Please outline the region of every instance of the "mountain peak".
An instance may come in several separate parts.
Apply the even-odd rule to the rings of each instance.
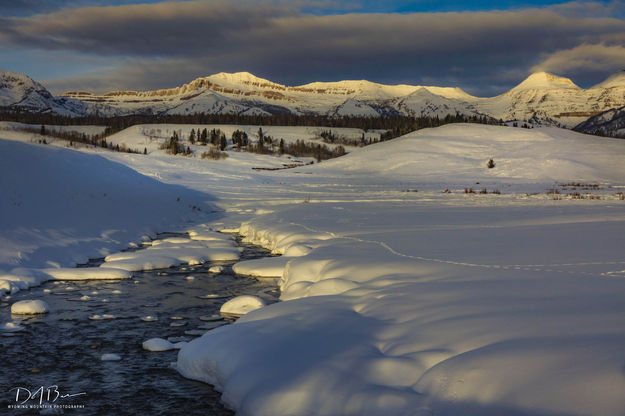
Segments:
[[[625,69],[617,72],[608,77],[607,79],[600,83],[590,88],[609,88],[614,87],[625,86]]]
[[[0,70],[0,88],[3,88],[19,86],[39,87],[43,88],[36,82],[31,78],[26,75],[9,71]]]
[[[525,80],[509,91],[519,91],[535,89],[579,89],[579,87],[568,78],[562,77],[545,72],[536,72],[527,77]]]
[[[206,77],[206,78],[213,81],[219,81],[231,84],[266,85],[280,85],[273,82],[256,76],[248,72],[237,72],[233,73],[222,72],[215,74]]]
[[[36,93],[46,98],[52,98],[51,94],[41,85],[26,75],[8,71],[0,70],[0,106],[7,106],[22,102],[27,96],[33,93]]]

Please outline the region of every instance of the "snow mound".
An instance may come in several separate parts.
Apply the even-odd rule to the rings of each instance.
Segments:
[[[106,268],[117,268],[130,271],[161,269],[186,263],[192,265],[201,264],[208,261],[223,261],[238,260],[241,253],[232,240],[227,239],[213,240],[195,240],[180,238],[156,240],[148,248],[132,252],[120,252],[107,256],[101,267]]]
[[[83,268],[60,268],[56,269],[50,268],[41,270],[57,280],[117,280],[128,279],[132,277],[131,273],[127,271],[114,268],[100,267],[87,267]]]
[[[152,338],[143,342],[142,346],[144,350],[155,352],[166,351],[170,350],[175,349],[175,345],[165,339],[159,338]]]
[[[223,272],[224,271],[224,267],[222,266],[211,266],[208,271],[210,272],[208,273],[218,274]]]
[[[238,296],[230,300],[221,306],[220,313],[224,315],[233,316],[242,316],[250,312],[261,308],[266,305],[265,301],[260,298],[255,296],[244,295],[242,296]]]
[[[266,278],[281,277],[287,264],[292,259],[289,257],[282,256],[278,257],[269,257],[258,259],[244,261],[233,264],[233,271],[238,274],[243,275]]]
[[[25,315],[36,314],[44,314],[49,312],[49,308],[48,304],[44,301],[40,300],[22,300],[12,304],[11,309],[11,314],[21,314]]]
[[[25,329],[25,327],[15,322],[5,322],[7,323],[0,324],[0,332],[17,332],[21,331]]]

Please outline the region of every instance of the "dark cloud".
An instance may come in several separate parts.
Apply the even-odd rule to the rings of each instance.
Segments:
[[[7,47],[41,48],[110,57],[112,61],[121,60],[116,70],[81,79],[83,83],[99,80],[100,85],[117,85],[121,88],[156,88],[169,87],[212,72],[246,70],[275,81],[292,85],[315,80],[361,79],[392,83],[402,82],[458,85],[474,93],[493,94],[519,82],[532,67],[582,45],[625,45],[625,21],[604,16],[613,4],[575,3],[546,8],[509,11],[445,13],[355,13],[329,15],[317,15],[300,12],[303,6],[311,2],[192,1],[183,3],[172,2],[111,7],[74,9],[30,17],[0,19],[0,41]],[[565,75],[590,74],[579,65],[550,66],[564,69]],[[574,80],[582,84],[591,80]]]
[[[614,72],[625,68],[625,47],[618,45],[594,44],[583,44],[570,49],[561,50],[547,56],[543,61],[532,68],[533,70],[560,73],[575,72],[584,74],[587,77],[594,77],[607,71]]]
[[[30,16],[36,14],[53,12],[62,9],[79,8],[93,6],[120,5],[128,4],[151,3],[159,2],[161,0],[2,0],[0,3],[0,16]],[[186,0],[177,0],[180,1],[188,1]]]

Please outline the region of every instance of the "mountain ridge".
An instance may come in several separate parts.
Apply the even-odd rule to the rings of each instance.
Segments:
[[[334,117],[355,116],[377,117],[387,115],[400,115],[420,117],[439,117],[458,113],[468,116],[485,116],[506,121],[516,120],[572,127],[597,114],[610,109],[625,106],[625,71],[617,72],[603,82],[587,89],[580,88],[570,79],[543,72],[533,73],[507,92],[494,97],[474,97],[460,88],[401,84],[389,85],[363,80],[346,80],[331,82],[314,82],[296,86],[288,86],[262,78],[248,72],[220,73],[194,79],[188,83],[173,88],[144,91],[111,91],[100,95],[84,91],[70,91],[55,98],[41,85],[24,75],[0,71],[0,80],[11,78],[13,82],[0,83],[0,102],[5,107],[21,108],[36,112],[52,112],[68,115],[92,115],[109,116],[126,115],[193,114],[197,113],[263,115],[287,112],[298,115],[322,115]],[[24,91],[23,84],[28,84],[27,78],[35,86]],[[21,94],[26,97],[19,101],[8,99]],[[25,106],[18,104],[25,100],[31,105]]]

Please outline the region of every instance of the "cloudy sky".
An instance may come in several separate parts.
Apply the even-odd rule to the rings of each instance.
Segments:
[[[612,73],[625,68],[625,1],[566,2],[542,0],[513,1],[357,0],[344,1],[322,0],[198,0],[194,1],[118,0],[0,0],[0,68],[27,74],[57,93],[76,89],[100,92],[116,89],[142,90],[173,87],[199,77],[219,72],[248,71],[267,79],[287,85],[297,85],[309,82],[363,79],[389,84],[402,83],[425,85],[458,86],[476,95],[486,96],[498,94],[515,85],[532,72],[542,70],[569,77],[580,86],[588,87],[601,81]]]

